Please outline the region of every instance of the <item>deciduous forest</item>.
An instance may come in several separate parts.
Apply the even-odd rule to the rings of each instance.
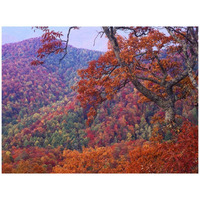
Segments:
[[[97,36],[108,38],[108,51],[104,52],[76,48],[68,44],[73,30],[80,27],[69,27],[66,40],[62,40],[62,33],[54,31],[46,27],[36,27],[44,32],[39,38],[34,38],[15,43],[2,45],[2,173],[198,173],[198,27],[103,27]]]

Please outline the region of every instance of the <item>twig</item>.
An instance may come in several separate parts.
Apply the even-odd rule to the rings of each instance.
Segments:
[[[101,37],[105,34],[103,33],[105,32],[102,31],[98,32],[98,33],[94,40],[93,46],[95,46],[95,42],[99,35],[101,34],[100,38],[103,38]]]
[[[64,59],[67,54],[67,50],[68,46],[70,33],[72,29],[76,29],[79,27],[75,26],[73,26],[69,28],[67,35],[67,39],[66,43],[65,48],[64,47],[65,52],[63,56],[59,61],[59,65],[63,59]]]

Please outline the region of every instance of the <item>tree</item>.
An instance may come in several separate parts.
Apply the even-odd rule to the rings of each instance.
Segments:
[[[117,92],[128,84],[132,84],[141,94],[143,101],[152,101],[165,111],[165,122],[170,126],[175,124],[175,102],[180,99],[184,98],[191,93],[196,94],[197,90],[198,40],[198,27],[164,27],[160,28],[152,27],[102,27],[102,31],[98,34],[105,34],[109,41],[108,47],[108,51],[97,60],[90,62],[88,68],[77,71],[81,79],[74,88],[78,93],[77,97],[80,101],[82,106],[88,109],[88,123],[94,119],[98,105],[107,100],[111,100]],[[42,27],[41,29],[44,30],[43,40],[43,47],[38,50],[38,55],[41,59],[47,54],[64,52],[61,61],[66,54],[70,31],[78,27],[72,27],[68,30],[66,45],[62,45],[61,34]],[[126,32],[126,36],[122,36],[122,32]],[[32,64],[38,64],[35,60]]]
[[[165,121],[168,123],[175,123],[175,109],[174,105],[177,100],[183,97],[179,94],[184,92],[181,88],[183,83],[180,82],[186,80],[184,84],[193,89],[192,86],[196,83],[191,70],[197,70],[198,53],[197,50],[197,28],[174,28],[168,27],[166,28],[170,35],[167,35],[152,27],[141,27],[137,28],[129,27],[103,27],[103,30],[109,40],[110,44],[109,51],[103,55],[96,61],[90,63],[89,67],[85,70],[80,70],[79,73],[82,79],[77,85],[78,97],[82,103],[83,107],[88,102],[96,109],[97,105],[103,101],[111,99],[115,93],[127,84],[130,83],[145,97],[149,100],[152,101],[165,111]],[[128,30],[129,34],[128,39],[124,38],[117,34],[117,30]],[[95,114],[95,110],[91,107],[89,115],[90,116]],[[187,79],[188,76],[192,78]],[[190,84],[192,81],[193,85]]]

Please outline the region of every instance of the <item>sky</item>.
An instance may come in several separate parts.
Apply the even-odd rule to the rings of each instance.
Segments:
[[[78,30],[71,30],[69,42],[69,44],[75,47],[80,48],[84,48],[94,50],[102,51],[106,51],[107,49],[107,40],[104,35],[101,39],[99,35],[97,38],[98,32],[98,31],[102,31],[100,27],[82,27]],[[25,26],[27,27],[13,26],[5,26],[3,27],[2,28],[2,44],[17,42],[27,39],[36,37],[40,37],[42,34],[42,30],[36,30],[35,33],[32,27]],[[68,27],[50,27],[51,30],[60,31],[62,31],[64,35],[63,37],[66,41],[66,36],[68,31]],[[95,40],[95,45],[94,43]]]

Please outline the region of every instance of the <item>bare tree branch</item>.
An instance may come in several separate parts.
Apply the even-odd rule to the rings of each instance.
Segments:
[[[60,60],[59,59],[59,63],[64,59],[67,54],[67,52],[69,40],[70,33],[72,29],[76,29],[79,27],[75,26],[71,26],[73,27],[70,27],[67,34],[67,38],[64,50],[65,50],[64,54]]]
[[[148,77],[144,77],[136,75],[134,76],[139,79],[144,80],[150,81],[159,85],[160,85],[162,84],[158,81],[152,78]]]
[[[140,32],[142,33],[136,33],[138,32],[134,29],[136,28],[124,26],[118,26],[120,27],[115,27],[116,30],[129,30],[133,32],[136,37],[140,37],[144,35],[147,35],[147,30],[146,32],[144,31]]]
[[[100,34],[100,37],[101,39],[104,34],[104,32],[103,31],[99,31],[97,35],[94,40],[93,46],[95,46],[96,39],[97,39]]]
[[[188,46],[186,42],[187,41],[182,40],[175,35],[174,32],[178,33],[177,32],[176,29],[175,29],[171,27],[166,27],[167,30],[170,35],[181,45],[182,45],[183,49],[183,53],[185,61],[187,68],[184,72],[171,81],[170,85],[173,86],[177,80],[177,82],[179,82],[188,75],[194,87],[198,90],[198,85],[192,73],[194,68],[198,61],[198,42],[192,42],[192,41],[187,38],[189,37],[187,37],[182,34],[186,39],[186,40],[190,42],[189,48]],[[188,27],[187,29],[188,33],[190,31],[191,33],[190,27]],[[190,50],[190,56],[188,51],[188,50]],[[196,37],[194,36],[192,37],[196,39]],[[194,35],[194,30],[193,33]],[[185,74],[186,73],[188,74]]]

